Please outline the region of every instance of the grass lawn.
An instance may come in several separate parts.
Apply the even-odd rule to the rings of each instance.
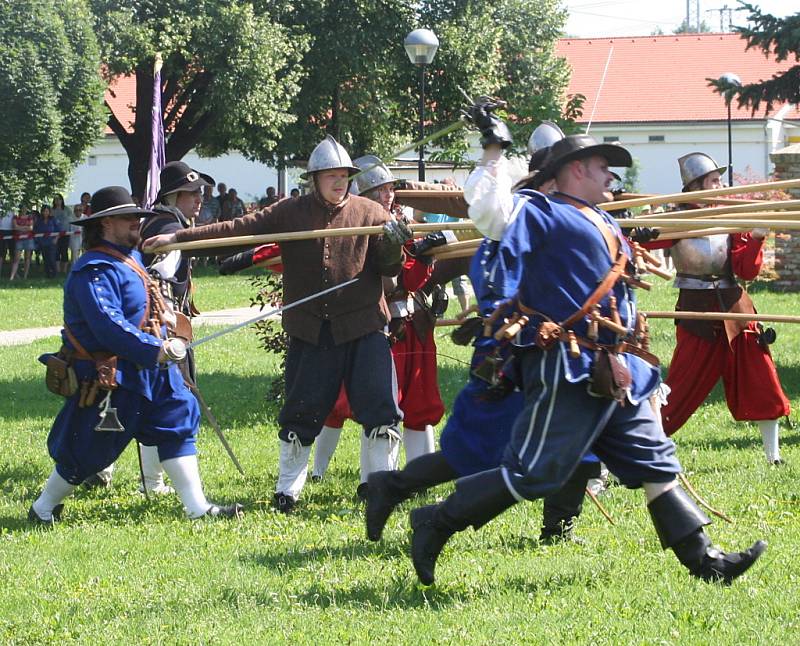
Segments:
[[[63,318],[62,308],[64,276],[48,280],[42,275],[40,269],[33,266],[28,279],[9,282],[5,273],[0,281],[0,330],[10,330],[34,327],[45,327],[61,325]],[[230,276],[220,277],[215,266],[195,267],[194,271],[196,294],[196,305],[202,312],[222,309],[248,306],[253,291],[248,278],[258,270],[251,270]]]
[[[767,467],[755,426],[731,421],[719,388],[676,437],[682,463],[697,490],[736,521],[732,526],[717,520],[708,531],[722,546],[740,549],[760,537],[769,540],[769,550],[753,570],[728,589],[692,580],[671,554],[661,552],[640,492],[614,487],[601,499],[617,523],[611,527],[588,502],[578,528],[583,544],[537,547],[541,502],[521,504],[478,532],[464,531],[451,541],[440,560],[435,587],[418,586],[408,556],[408,503],[390,520],[381,544],[365,540],[362,509],[352,498],[358,481],[358,431],[350,425],[324,483],[308,485],[298,513],[286,518],[269,508],[277,468],[276,413],[279,402],[265,401],[264,391],[275,364],[258,348],[252,333],[245,330],[199,348],[200,383],[247,472],[239,477],[210,429],[203,425],[199,442],[201,468],[209,498],[224,502],[239,500],[248,507],[242,522],[187,522],[174,495],[150,503],[137,493],[138,473],[132,450],[123,455],[111,489],[101,492],[79,491],[66,502],[64,521],[50,532],[29,527],[23,517],[52,466],[44,442],[60,401],[45,390],[37,354],[55,347],[56,339],[0,349],[0,572],[0,643],[37,643],[500,644],[800,644],[800,568],[796,557],[800,550],[800,450],[797,429],[783,428],[784,467]],[[776,363],[795,410],[800,406],[800,328],[777,324]],[[199,278],[198,299],[205,309],[248,303],[246,280],[206,277]],[[469,350],[452,345],[441,330],[440,383],[448,405],[463,383]],[[795,313],[797,296],[768,293],[756,286],[755,299],[761,312]],[[653,321],[654,349],[668,362],[674,331],[670,321]],[[0,308],[0,330],[30,326],[33,309]],[[641,296],[643,308],[668,309],[676,293],[664,284]],[[46,324],[58,324],[58,288],[41,284],[28,292],[54,301]],[[445,486],[413,502],[421,505],[451,491]],[[23,305],[14,288],[14,304]]]

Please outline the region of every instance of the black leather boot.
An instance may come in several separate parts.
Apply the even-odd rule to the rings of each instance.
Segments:
[[[457,480],[456,491],[438,505],[432,505],[413,510],[410,515],[412,529],[411,556],[419,580],[427,586],[435,581],[435,567],[438,556],[446,543],[455,532],[464,530],[471,525],[477,530],[517,502],[506,486],[502,476],[501,469],[497,468]]]
[[[766,548],[765,541],[758,541],[745,551],[728,554],[715,547],[702,528],[711,522],[681,487],[677,486],[652,500],[648,506],[654,526],[664,549],[671,548],[678,559],[693,575],[706,581],[719,582],[727,585],[743,573],[759,558]]]
[[[544,544],[553,544],[563,541],[572,539],[576,519],[581,513],[587,484],[589,479],[599,477],[600,473],[600,462],[581,462],[559,491],[544,498],[543,521],[539,541]]]
[[[368,540],[379,541],[385,524],[396,506],[414,494],[436,485],[457,479],[458,475],[445,459],[440,450],[417,458],[408,463],[404,469],[395,471],[380,471],[371,473],[368,478],[368,485],[365,520]]]

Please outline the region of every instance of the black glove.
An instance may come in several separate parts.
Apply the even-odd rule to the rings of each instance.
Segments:
[[[431,249],[448,244],[447,243],[447,239],[444,233],[439,231],[428,234],[423,238],[415,242],[411,250],[411,254],[414,256],[418,256]]]
[[[219,271],[220,275],[229,275],[248,268],[252,267],[254,262],[253,259],[255,248],[247,251],[235,254],[227,257],[222,260],[219,265]]]
[[[639,243],[646,243],[656,239],[660,234],[660,230],[656,228],[646,227],[637,227],[632,229],[629,238],[633,241]]]
[[[492,113],[493,111],[506,104],[481,96],[466,112],[466,117],[482,133],[481,144],[484,148],[490,145],[498,145],[504,149],[510,147],[513,141],[510,131],[504,122]]]

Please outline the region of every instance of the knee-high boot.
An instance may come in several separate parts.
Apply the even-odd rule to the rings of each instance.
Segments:
[[[729,584],[748,569],[766,549],[766,543],[759,540],[742,552],[726,553],[715,547],[702,528],[711,522],[681,487],[677,486],[654,498],[648,505],[651,517],[663,549],[671,548],[679,561],[695,576],[704,580]]]
[[[380,471],[369,474],[365,516],[368,540],[379,541],[384,527],[395,507],[415,493],[436,485],[457,479],[458,475],[445,459],[441,451],[423,455],[407,463],[404,469],[397,471]]]
[[[460,479],[456,482],[456,491],[438,505],[431,505],[412,510],[410,517],[413,531],[411,549],[412,560],[418,577],[423,584],[430,585],[435,581],[435,567],[438,556],[453,533],[464,530],[471,525],[477,530],[517,502],[505,484],[500,467]]]
[[[590,479],[600,476],[600,462],[581,462],[559,491],[544,498],[543,517],[543,523],[539,539],[541,543],[550,544],[571,538],[574,528],[576,518],[581,514],[587,484]]]

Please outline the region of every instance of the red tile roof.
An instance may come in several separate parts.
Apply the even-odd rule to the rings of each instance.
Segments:
[[[717,78],[725,72],[734,72],[746,83],[767,79],[793,65],[794,61],[777,62],[764,56],[760,49],[745,50],[745,41],[736,34],[689,34],[683,35],[578,39],[561,39],[557,45],[557,53],[567,59],[573,71],[568,92],[585,94],[583,121],[588,121],[595,103],[598,90],[610,49],[614,47],[607,74],[594,117],[594,123],[716,121],[727,119],[724,99],[707,86],[706,78]],[[128,130],[133,119],[132,107],[135,103],[135,77],[123,77],[114,81],[106,92],[106,98],[113,112]],[[737,109],[734,100],[733,119],[751,119],[750,109]],[[800,119],[800,113],[795,107],[785,118]],[[764,117],[763,107],[755,117]],[[773,114],[781,107],[775,105]]]
[[[717,78],[726,72],[735,72],[745,84],[768,79],[774,74],[792,67],[796,61],[776,62],[755,48],[745,51],[746,42],[736,34],[715,33],[641,37],[621,37],[559,40],[556,52],[567,59],[573,71],[568,93],[583,93],[586,97],[582,122],[589,121],[611,47],[613,51],[606,78],[594,116],[594,122],[668,122],[725,120],[727,116],[724,99],[707,85],[706,78]],[[734,99],[732,119],[751,119],[751,110],[739,110]],[[795,107],[785,118],[800,118],[800,114]],[[763,106],[755,116],[764,118]],[[773,115],[781,106],[775,105]]]

